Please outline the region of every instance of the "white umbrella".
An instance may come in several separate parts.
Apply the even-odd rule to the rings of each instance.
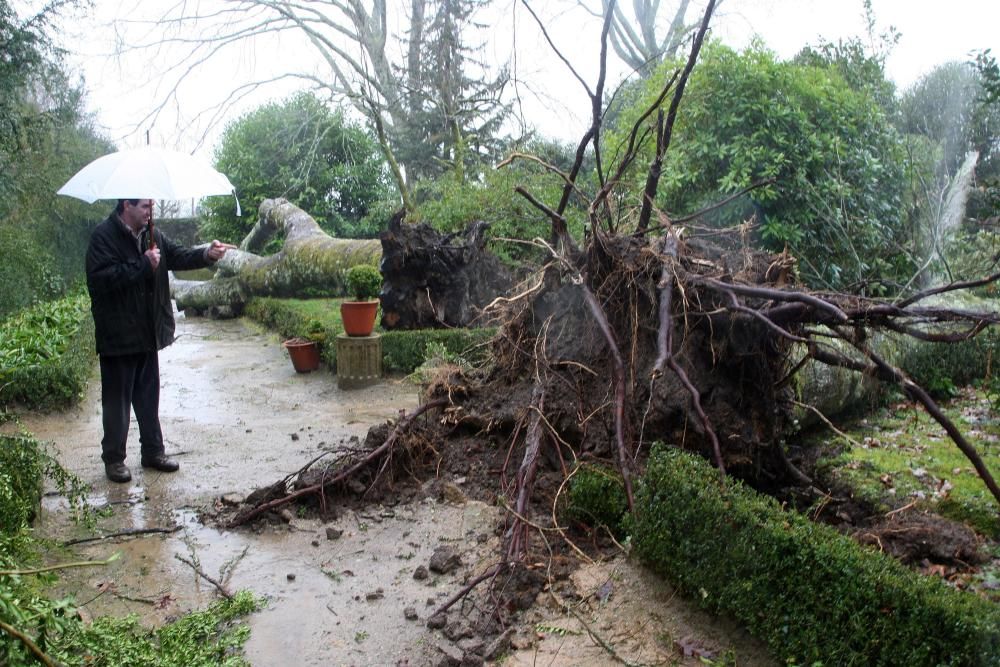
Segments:
[[[103,156],[86,165],[58,190],[58,194],[74,197],[90,203],[100,199],[131,199],[135,198],[175,200],[202,197],[211,195],[234,194],[234,188],[226,176],[185,153],[147,146],[142,148],[123,150]]]

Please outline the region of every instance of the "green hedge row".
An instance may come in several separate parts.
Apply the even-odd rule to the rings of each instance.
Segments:
[[[315,337],[318,332],[321,339],[321,356],[331,369],[336,368],[336,337],[343,332],[338,299],[326,299],[306,300],[259,297],[251,300],[245,308],[244,315],[275,330],[283,337]],[[387,372],[411,373],[425,361],[427,346],[433,343],[442,344],[449,353],[462,356],[474,364],[485,359],[488,354],[487,343],[495,333],[495,329],[424,329],[403,331],[378,331],[382,336],[383,370]]]
[[[918,383],[937,395],[946,395],[953,389],[984,377],[990,372],[995,376],[1000,362],[1000,328],[991,327],[970,340],[954,343],[920,343],[910,346],[899,361],[899,365]]]
[[[78,401],[92,372],[96,356],[93,321],[89,309],[89,297],[79,294],[55,301],[40,304],[18,314],[0,324],[0,405],[18,404],[31,409],[49,409],[66,407]]]
[[[745,624],[751,633],[764,640],[775,658],[797,664],[851,665],[1000,665],[1000,612],[996,606],[976,596],[949,588],[941,581],[914,573],[890,558],[862,547],[826,526],[815,524],[798,514],[783,510],[774,499],[761,495],[730,478],[722,489],[716,470],[694,455],[662,446],[655,448],[636,494],[637,517],[629,520],[635,554],[710,611],[729,614]]]

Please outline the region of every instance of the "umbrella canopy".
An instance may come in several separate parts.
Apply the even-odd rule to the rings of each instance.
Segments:
[[[227,177],[188,154],[154,147],[145,147],[119,151],[101,157],[86,165],[58,190],[58,194],[74,197],[90,203],[100,199],[133,199],[140,198],[174,200],[234,193],[234,189]]]

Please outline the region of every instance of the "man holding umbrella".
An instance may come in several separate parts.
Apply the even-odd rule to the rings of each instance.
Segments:
[[[159,380],[158,351],[173,342],[175,326],[167,271],[203,268],[222,258],[231,246],[214,240],[204,248],[186,248],[172,241],[151,225],[153,206],[152,199],[119,199],[116,208],[92,233],[86,257],[86,271],[101,371],[103,423],[102,456],[107,477],[114,482],[123,483],[131,480],[130,470],[124,463],[131,408],[135,413],[139,428],[142,466],[165,472],[178,471],[179,465],[165,454],[159,418]]]
[[[175,200],[236,193],[229,179],[190,154],[148,146],[106,154],[85,165],[57,193],[92,203],[100,199],[117,199],[117,207],[92,233],[86,257],[86,271],[101,371],[103,422],[102,456],[107,477],[114,482],[126,483],[132,478],[125,461],[130,408],[134,410],[139,427],[142,466],[166,472],[177,471],[178,464],[166,457],[159,421],[159,380],[158,351],[173,342],[175,325],[169,291],[168,271],[203,268],[223,257],[233,246],[215,241],[204,248],[187,249],[171,241],[152,225],[153,199]]]

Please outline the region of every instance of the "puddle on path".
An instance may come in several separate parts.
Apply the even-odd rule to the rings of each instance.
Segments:
[[[484,572],[500,551],[494,531],[497,510],[477,502],[444,504],[431,500],[345,512],[331,524],[296,517],[287,525],[223,531],[201,524],[197,514],[231,492],[242,496],[297,470],[323,450],[336,446],[351,436],[363,437],[370,426],[418,405],[416,389],[403,381],[390,381],[362,390],[340,391],[328,370],[297,375],[276,337],[243,320],[218,321],[178,319],[178,341],[161,353],[161,419],[168,452],[182,464],[178,474],[142,470],[138,463],[138,433],[133,422],[128,442],[133,482],[122,486],[106,481],[100,459],[99,381],[95,375],[80,406],[64,413],[23,416],[23,424],[41,440],[52,442],[62,463],[92,486],[91,502],[109,514],[98,521],[97,534],[148,528],[178,529],[168,533],[75,545],[72,558],[104,559],[118,550],[122,556],[110,566],[67,571],[58,592],[74,594],[89,616],[135,613],[150,626],[217,599],[217,592],[177,556],[197,561],[205,573],[217,579],[230,571],[229,590],[249,589],[268,600],[266,608],[250,618],[252,633],[245,652],[253,665],[439,665],[444,638],[424,625],[430,613],[461,587],[464,576]],[[689,665],[702,664],[695,658],[679,659],[669,639],[691,634],[716,647],[736,647],[740,665],[771,665],[759,643],[676,600],[666,585],[619,559],[578,572],[580,596],[585,597],[613,579],[620,595],[586,611],[594,629],[609,639],[622,638],[623,654],[647,661]],[[584,634],[574,619],[544,606],[544,599],[518,632],[531,646],[512,653],[505,664],[604,665],[613,661]],[[69,522],[65,505],[57,496],[47,496],[37,531],[60,541],[94,534]],[[449,545],[462,555],[463,566],[457,572],[416,581],[411,574],[441,545]],[[572,630],[561,636],[534,632],[537,624]],[[327,526],[344,531],[338,539],[328,539]],[[407,607],[415,609],[417,620],[403,618]]]

